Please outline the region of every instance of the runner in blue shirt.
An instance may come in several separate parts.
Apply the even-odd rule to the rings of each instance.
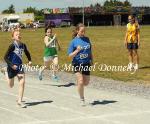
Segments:
[[[29,52],[25,44],[20,41],[21,40],[21,36],[19,31],[16,30],[12,32],[12,37],[13,41],[11,45],[9,47],[6,53],[4,58],[7,64],[7,71],[3,70],[5,75],[6,75],[6,78],[11,89],[14,85],[14,77],[18,76],[19,86],[19,95],[17,100],[17,104],[22,107],[26,107],[26,106],[22,101],[24,92],[25,84],[25,75],[24,71],[22,67],[22,60],[23,52],[25,53],[28,59],[29,63],[30,66],[32,64],[31,59],[31,57]]]
[[[73,64],[75,75],[76,73],[77,81],[78,90],[80,97],[81,101],[81,105],[84,106],[85,106],[84,91],[84,86],[87,86],[89,84],[90,78],[90,69],[91,65],[93,62],[92,52],[91,45],[89,38],[85,36],[85,26],[82,24],[78,24],[76,28],[73,33],[73,40],[72,40],[70,45],[68,49],[68,54],[72,59],[72,66]]]

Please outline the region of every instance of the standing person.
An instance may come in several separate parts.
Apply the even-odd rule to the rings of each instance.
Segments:
[[[58,81],[58,76],[56,74],[58,70],[58,56],[56,46],[58,46],[58,50],[60,50],[60,45],[56,37],[56,33],[54,36],[53,31],[53,29],[49,27],[48,26],[45,30],[45,35],[46,33],[44,40],[45,47],[44,50],[44,59],[43,57],[44,61],[44,67],[43,69],[39,71],[39,80],[42,80],[42,74],[45,69],[49,68],[50,64],[51,61],[53,65],[52,71],[53,75],[52,73],[52,79],[56,81]]]
[[[128,50],[129,60],[128,68],[130,69],[134,69],[136,70],[138,69],[139,61],[138,49],[140,45],[140,32],[139,25],[135,19],[136,18],[132,15],[128,15],[130,16],[128,17],[129,23],[127,25],[127,29],[125,37],[125,46],[126,46]]]
[[[32,64],[31,59],[30,53],[29,52],[25,44],[21,42],[21,36],[19,31],[16,30],[12,32],[12,37],[13,41],[11,45],[9,47],[4,57],[5,60],[8,66],[7,67],[7,71],[4,72],[5,74],[10,88],[13,88],[14,84],[14,77],[18,76],[19,86],[19,95],[17,100],[17,104],[22,107],[26,107],[26,106],[22,101],[24,92],[25,84],[25,75],[24,71],[22,67],[22,60],[23,52],[25,53],[28,59],[29,63],[30,66]]]
[[[78,92],[80,96],[81,105],[84,106],[85,106],[84,90],[84,86],[87,86],[89,84],[90,78],[90,67],[93,62],[92,52],[91,47],[91,43],[88,37],[85,36],[85,27],[84,25],[80,23],[80,25],[79,23],[73,33],[73,40],[72,40],[70,45],[68,49],[68,54],[72,59],[72,64],[74,68],[74,70],[77,80],[77,84]]]

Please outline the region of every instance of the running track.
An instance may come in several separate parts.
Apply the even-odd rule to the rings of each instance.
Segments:
[[[99,90],[90,88],[86,88],[86,94],[87,102],[91,102],[92,104],[85,107],[80,107],[79,100],[75,85],[63,85],[60,83],[53,82],[49,79],[44,79],[43,81],[39,81],[36,76],[26,76],[26,84],[25,95],[24,99],[27,105],[27,108],[19,108],[16,104],[16,99],[18,92],[17,78],[15,82],[15,86],[13,89],[9,89],[6,82],[3,78],[2,74],[0,74],[0,124],[150,124],[150,100],[135,96],[124,93],[119,94],[117,93]]]

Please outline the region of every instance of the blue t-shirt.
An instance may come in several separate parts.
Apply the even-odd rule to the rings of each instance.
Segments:
[[[17,71],[18,69],[19,71],[19,67],[22,65],[22,61],[23,51],[25,53],[28,59],[28,61],[31,61],[31,57],[29,52],[25,44],[23,43],[17,43],[17,41],[14,41],[9,47],[6,53],[4,58],[9,67],[12,67],[13,65],[17,65],[18,67]]]
[[[13,64],[14,65],[21,65],[22,63],[22,58],[24,50],[24,45],[22,44],[18,44],[15,42],[13,42],[14,48],[13,53],[12,51],[9,55],[9,59]]]
[[[79,45],[81,48],[82,48],[80,52],[74,57],[72,62],[75,64],[89,64],[91,61],[91,44],[89,38],[85,37],[75,37],[71,42],[71,43],[68,49],[68,55],[75,51]]]

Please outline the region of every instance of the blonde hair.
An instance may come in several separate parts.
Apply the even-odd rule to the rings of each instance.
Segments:
[[[85,27],[85,25],[81,23],[79,23],[75,28],[73,31],[72,38],[73,39],[76,37],[78,33],[77,32],[79,31],[81,27]]]
[[[129,15],[128,18],[132,18],[134,21],[135,24],[135,16],[133,15]]]
[[[20,34],[20,31],[18,30],[13,30],[11,34],[13,40],[14,38],[14,36],[15,32],[19,32]]]

